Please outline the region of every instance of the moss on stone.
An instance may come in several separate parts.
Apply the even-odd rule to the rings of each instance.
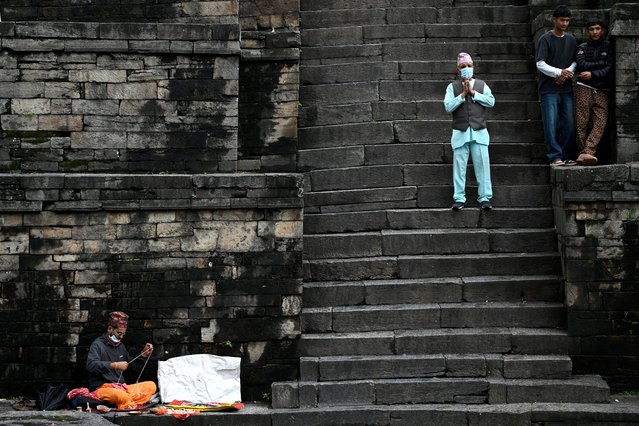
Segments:
[[[60,169],[65,170],[75,169],[83,167],[87,167],[89,162],[86,160],[65,160],[58,163]]]

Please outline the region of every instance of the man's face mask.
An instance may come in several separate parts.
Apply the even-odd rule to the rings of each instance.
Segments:
[[[464,79],[471,79],[473,76],[473,68],[471,67],[465,67],[460,70],[460,74],[463,80]]]
[[[120,341],[120,339],[118,338],[113,334],[109,336],[111,341],[116,344],[118,344]]]

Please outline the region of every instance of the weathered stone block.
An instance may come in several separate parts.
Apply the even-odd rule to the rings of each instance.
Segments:
[[[148,82],[144,83],[137,83],[107,84],[107,96],[111,99],[132,99],[136,100],[143,99],[158,99],[158,89],[157,84]]]
[[[99,23],[99,36],[103,39],[155,39],[157,36],[157,24],[137,23]]]
[[[19,23],[15,25],[15,34],[20,37],[47,38],[86,38],[93,39],[98,37],[98,24],[87,22],[69,22],[65,23],[57,22],[40,22],[36,23],[32,22],[30,23]]]

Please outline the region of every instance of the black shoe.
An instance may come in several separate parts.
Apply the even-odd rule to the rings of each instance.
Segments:
[[[462,202],[454,202],[453,206],[452,204],[452,209],[455,210],[461,210],[466,205]]]
[[[492,206],[490,202],[491,201],[482,201],[481,204],[481,209],[485,211],[493,210],[491,209],[493,208]]]

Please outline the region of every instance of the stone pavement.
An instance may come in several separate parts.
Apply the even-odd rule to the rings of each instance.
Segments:
[[[244,426],[325,425],[434,425],[464,426],[495,425],[513,426],[536,425],[591,425],[604,426],[639,425],[639,396],[613,396],[610,404],[569,404],[537,403],[498,405],[470,405],[456,404],[418,405],[330,407],[307,409],[272,409],[264,404],[247,404],[244,410],[232,413],[205,413],[190,417],[183,424],[198,425],[240,425]],[[134,415],[125,413],[100,414],[70,411],[15,411],[8,400],[0,400],[0,425],[74,425],[105,426],[109,424],[143,426],[172,425],[182,423],[170,416],[159,416],[151,414]]]

